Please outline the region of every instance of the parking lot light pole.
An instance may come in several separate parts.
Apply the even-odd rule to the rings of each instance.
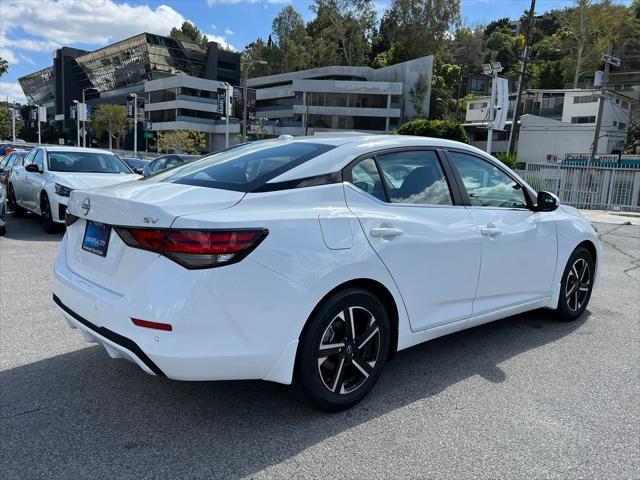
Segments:
[[[269,63],[263,60],[255,60],[249,57],[247,60],[247,65],[244,73],[244,77],[243,102],[243,143],[247,142],[246,141],[247,135],[247,109],[248,87],[248,77],[251,67],[256,64],[265,65]]]
[[[134,157],[138,158],[137,157],[137,97],[138,97],[136,93],[132,93],[128,95],[133,99],[134,104],[133,107],[134,129]]]
[[[80,141],[80,109],[79,104],[81,103],[77,100],[73,100],[73,102],[76,106],[76,110],[75,115],[76,113],[77,133],[77,146],[79,147],[81,146]]]
[[[15,122],[16,112],[15,103],[11,109],[10,109],[12,121],[12,139],[15,144],[16,138],[16,127]]]
[[[98,90],[94,87],[88,87],[83,89],[82,90],[82,104],[84,105],[85,113],[86,111],[86,107],[85,92],[88,90]],[[85,114],[85,120],[83,120],[83,147],[86,147],[86,113]]]
[[[39,104],[35,104],[36,110],[37,116],[36,114],[36,119],[38,126],[38,145],[41,145],[41,131],[40,112],[40,106]]]

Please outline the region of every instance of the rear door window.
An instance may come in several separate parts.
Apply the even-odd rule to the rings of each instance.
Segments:
[[[446,178],[435,151],[425,150],[417,150],[413,151],[400,151],[376,156],[379,165],[388,189],[391,203],[446,205],[453,205],[451,193]]]

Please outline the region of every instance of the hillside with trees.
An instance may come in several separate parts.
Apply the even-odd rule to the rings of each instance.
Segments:
[[[459,0],[392,0],[381,18],[377,19],[373,0],[316,0],[310,7],[315,16],[305,24],[302,15],[291,5],[284,7],[273,21],[271,33],[267,39],[259,38],[247,45],[243,54],[269,63],[254,66],[250,75],[261,76],[330,65],[364,65],[380,68],[430,54],[434,54],[434,69],[431,84],[431,109],[424,115],[434,119],[459,119],[466,107],[459,95],[459,87],[465,77],[480,74],[481,64],[498,60],[504,67],[503,75],[514,81],[518,76],[527,30],[527,11],[518,19],[501,18],[486,25],[466,26],[461,23]],[[610,41],[614,44],[613,53],[622,59],[621,67],[611,71],[640,71],[640,0],[634,0],[629,7],[606,0],[574,0],[574,6],[537,13],[531,37],[531,60],[526,86],[536,88],[559,88],[575,86],[602,67],[600,58]]]

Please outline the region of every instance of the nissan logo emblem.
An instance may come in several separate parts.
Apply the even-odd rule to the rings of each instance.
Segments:
[[[85,198],[82,203],[81,207],[83,215],[85,215],[85,216],[89,213],[91,206],[90,200],[89,198]]]

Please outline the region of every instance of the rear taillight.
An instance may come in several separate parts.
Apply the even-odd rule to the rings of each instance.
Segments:
[[[264,229],[216,230],[208,231],[194,230],[152,229],[121,227],[114,227],[118,234],[128,246],[151,251],[159,253],[189,269],[211,268],[238,262],[248,255],[268,235],[268,230]]]

